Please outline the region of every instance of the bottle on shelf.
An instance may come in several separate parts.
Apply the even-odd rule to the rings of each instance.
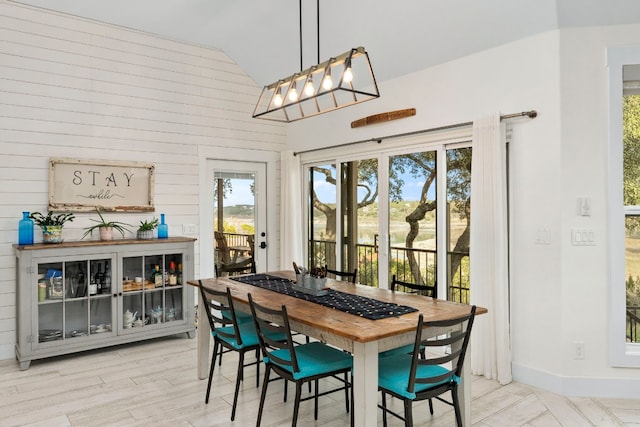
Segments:
[[[89,295],[92,296],[96,295],[97,293],[97,284],[95,280],[95,276],[93,277],[91,277],[89,287]]]
[[[111,272],[109,266],[109,261],[105,261],[105,270],[102,279],[102,293],[110,293],[111,289]]]
[[[102,264],[98,263],[97,264],[97,271],[94,276],[94,281],[96,285],[97,289],[97,294],[101,294],[102,292],[102,286],[104,278],[102,271]]]
[[[33,220],[29,216],[30,212],[23,212],[23,218],[19,222],[19,232],[18,245],[30,245],[34,243],[34,224]]]
[[[77,284],[78,288],[76,292],[76,297],[85,297],[86,295],[86,281],[85,276],[82,265],[79,266],[79,271],[77,275]]]
[[[182,279],[183,281],[182,272],[182,263],[180,263],[178,264],[177,281],[176,279],[177,285],[182,285]]]
[[[161,216],[161,220],[159,225],[158,226],[158,238],[160,239],[164,238],[168,238],[168,226],[165,222],[165,215],[164,213],[159,216]]]
[[[154,279],[154,283],[155,287],[162,287],[164,282],[163,281],[163,275],[158,264],[156,264],[155,268]]]
[[[173,259],[170,263],[169,270],[168,285],[173,286],[177,285],[177,278],[176,265]]]

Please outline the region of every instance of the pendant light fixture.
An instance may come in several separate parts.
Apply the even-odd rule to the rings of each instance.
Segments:
[[[264,87],[254,110],[253,118],[257,118],[283,122],[291,122],[331,111],[380,97],[368,54],[363,47],[357,47],[321,63],[319,59],[319,0],[317,0],[318,28],[318,63],[302,71],[302,14],[300,1],[300,71]]]

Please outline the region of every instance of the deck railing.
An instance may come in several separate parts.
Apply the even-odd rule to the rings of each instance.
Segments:
[[[640,306],[628,306],[626,312],[626,329],[627,333],[626,336],[628,342],[638,343],[640,339],[639,333],[640,333]]]
[[[399,280],[416,283],[412,271],[419,271],[423,281],[429,284],[434,284],[436,280],[436,251],[432,250],[391,246],[390,251],[391,264],[389,268],[391,275],[395,274]],[[469,303],[469,253],[448,252],[448,266],[455,266],[454,271],[450,271],[448,275],[450,279],[447,288],[447,300]],[[356,244],[357,252],[358,283],[378,288],[378,246],[373,244]],[[327,254],[335,254],[336,241],[318,240],[311,240],[308,247],[309,259],[309,265],[321,266],[327,263]],[[411,257],[414,263],[412,270]]]

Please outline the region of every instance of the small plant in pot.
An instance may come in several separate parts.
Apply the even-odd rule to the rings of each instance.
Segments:
[[[152,239],[153,237],[153,230],[157,228],[159,223],[158,219],[154,217],[153,219],[149,220],[140,221],[140,225],[137,231],[137,238],[145,240]]]
[[[62,243],[62,228],[65,223],[73,221],[75,218],[74,214],[66,212],[55,214],[51,211],[49,211],[46,216],[39,212],[34,212],[29,215],[36,225],[40,226],[43,232],[43,243]]]
[[[126,231],[128,231],[127,227],[129,224],[117,221],[106,221],[97,207],[96,211],[100,219],[89,219],[97,224],[84,228],[85,232],[82,237],[83,240],[87,235],[92,235],[93,231],[97,229],[100,235],[100,240],[106,241],[107,240],[113,240],[113,230],[117,231],[124,237]]]

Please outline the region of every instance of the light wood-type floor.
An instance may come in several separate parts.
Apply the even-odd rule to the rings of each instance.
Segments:
[[[245,369],[245,380],[241,388],[237,417],[233,423],[229,420],[236,372],[237,355],[225,354],[221,368],[216,367],[210,404],[203,404],[207,380],[198,380],[196,374],[196,340],[182,335],[33,362],[29,370],[20,371],[15,361],[0,361],[0,426],[154,426],[255,426],[260,389],[255,386],[255,365]],[[474,377],[472,387],[472,417],[474,426],[640,426],[640,399],[609,399],[567,398],[517,383],[501,386],[492,381]],[[302,402],[298,426],[342,426],[349,424],[342,393],[321,397],[319,421],[313,422],[313,401]],[[294,388],[290,385],[288,402],[284,404],[282,382],[270,383],[262,426],[290,426]],[[448,406],[435,403],[435,416],[429,415],[425,404],[414,405],[415,426],[454,426],[453,412]],[[390,426],[403,425],[397,420],[391,419]]]

